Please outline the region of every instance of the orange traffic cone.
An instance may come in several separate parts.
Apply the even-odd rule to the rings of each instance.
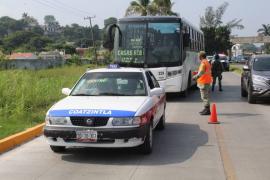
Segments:
[[[212,106],[211,115],[209,119],[209,120],[208,124],[219,124],[217,117],[216,106],[214,103]]]

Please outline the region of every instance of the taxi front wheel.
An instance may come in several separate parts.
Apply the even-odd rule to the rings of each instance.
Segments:
[[[159,130],[164,130],[165,128],[165,121],[166,117],[165,116],[165,110],[164,108],[164,112],[162,116],[159,121],[159,123],[158,123],[156,128]]]
[[[67,149],[66,148],[65,146],[53,146],[51,145],[50,147],[52,151],[58,153],[63,152]]]
[[[153,144],[153,127],[151,123],[149,126],[148,124],[148,128],[144,143],[140,146],[139,145],[139,150],[140,148],[141,153],[146,154],[150,154],[152,152]]]

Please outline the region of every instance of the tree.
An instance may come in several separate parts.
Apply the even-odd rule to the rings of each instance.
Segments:
[[[130,5],[126,11],[126,16],[135,15],[145,16],[150,15],[154,15],[152,16],[159,15],[178,15],[175,13],[171,10],[173,5],[174,4],[170,1],[172,0],[153,0],[152,2],[149,0],[137,0],[131,2]]]
[[[270,36],[270,24],[265,25],[267,24],[262,24],[262,28],[258,29],[258,30],[257,32],[265,36]],[[264,43],[263,48],[263,49],[267,54],[270,53],[270,43]]]
[[[27,44],[27,46],[26,44],[27,49],[32,50],[30,51],[40,52],[44,50],[48,43],[51,43],[51,41],[48,37],[40,36],[36,36],[32,38],[31,38]]]
[[[52,15],[46,15],[44,18],[44,24],[53,24],[57,22],[54,16]]]
[[[4,46],[7,51],[11,52],[12,50],[17,48],[28,43],[32,37],[36,36],[35,35],[34,33],[27,31],[16,31],[16,32],[8,36],[3,39]]]
[[[0,62],[6,60],[7,58],[5,54],[0,50]]]
[[[8,17],[9,16],[0,17],[0,49],[7,54],[9,54],[14,51],[21,52],[31,52],[35,51],[37,52],[45,50],[53,50],[57,49],[61,50],[65,50],[65,52],[70,54],[74,54],[76,45],[80,47],[88,47],[93,45],[91,30],[89,27],[84,27],[77,24],[73,24],[62,28],[56,20],[54,16],[48,15],[44,17],[44,21],[47,25],[47,29],[40,26],[34,17],[30,16],[26,13],[23,13],[22,18],[18,20]],[[97,25],[94,25],[93,28],[96,44],[100,44],[102,38],[101,31]],[[50,30],[49,32],[48,27]]]
[[[154,12],[158,15],[172,15],[177,16],[177,13],[176,13],[172,11],[172,7],[174,3],[171,2],[171,0],[155,0],[152,2],[152,6],[154,6],[154,8],[151,8],[155,10]]]
[[[209,28],[202,28],[200,29],[204,32],[205,42],[205,50],[207,54],[212,54],[220,52],[221,53],[225,53],[226,55],[228,48],[229,50],[232,45],[230,41],[230,36],[231,32],[229,28],[226,26],[220,26],[216,28],[213,27]]]
[[[241,24],[242,19],[234,19],[224,24],[223,23],[222,19],[225,12],[229,5],[229,3],[227,2],[225,2],[215,10],[214,9],[212,6],[207,7],[205,11],[205,15],[201,17],[200,18],[200,26],[203,28],[209,28],[213,27],[216,28],[220,26],[227,26],[230,30],[234,28],[242,29],[245,27]]]
[[[148,15],[151,8],[150,4],[150,0],[135,0],[137,1],[132,1],[130,4],[130,5],[126,11],[126,16],[133,15],[133,14],[137,14],[143,16],[144,16]]]
[[[24,24],[28,27],[34,27],[39,26],[39,24],[37,20],[33,17],[28,15],[27,13],[23,13],[22,15],[22,19],[21,19]]]
[[[256,32],[263,34],[265,36],[270,36],[270,24],[265,25],[267,24],[262,24],[263,27],[257,30],[259,31]]]
[[[8,35],[11,34],[16,31],[23,30],[24,26],[23,23],[7,16],[4,16],[0,18],[0,38]]]
[[[205,15],[200,18],[200,26],[202,31],[203,31],[205,38],[205,49],[207,54],[212,54],[216,52],[222,52],[226,53],[230,48],[232,45],[230,41],[230,37],[231,31],[234,28],[243,29],[244,27],[241,23],[242,19],[234,19],[224,24],[222,20],[222,18],[226,10],[229,5],[227,2],[225,2],[215,10],[212,6],[207,7],[205,11]]]
[[[242,48],[240,49],[243,49],[244,51],[253,52],[251,53],[256,52],[257,52],[258,48],[253,44],[243,44],[239,46]]]
[[[44,18],[45,30],[45,34],[47,34],[47,35],[55,38],[56,35],[60,33],[60,25],[58,21],[56,21],[55,17],[52,15],[46,15]]]
[[[265,44],[261,46],[261,49],[265,51],[264,52],[267,54],[270,54],[270,43],[263,43]]]

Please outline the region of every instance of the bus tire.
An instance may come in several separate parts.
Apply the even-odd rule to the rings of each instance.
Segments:
[[[182,92],[183,96],[183,97],[187,97],[189,93],[189,90],[191,86],[191,73],[189,73],[189,76],[187,85],[186,89]]]

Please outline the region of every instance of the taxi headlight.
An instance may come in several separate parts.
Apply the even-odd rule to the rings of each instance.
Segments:
[[[127,117],[125,118],[113,118],[112,123],[113,126],[126,126],[139,125],[140,123],[140,118],[138,117]]]
[[[68,120],[67,117],[51,117],[47,116],[45,119],[46,126],[47,125],[66,125],[68,124]]]

